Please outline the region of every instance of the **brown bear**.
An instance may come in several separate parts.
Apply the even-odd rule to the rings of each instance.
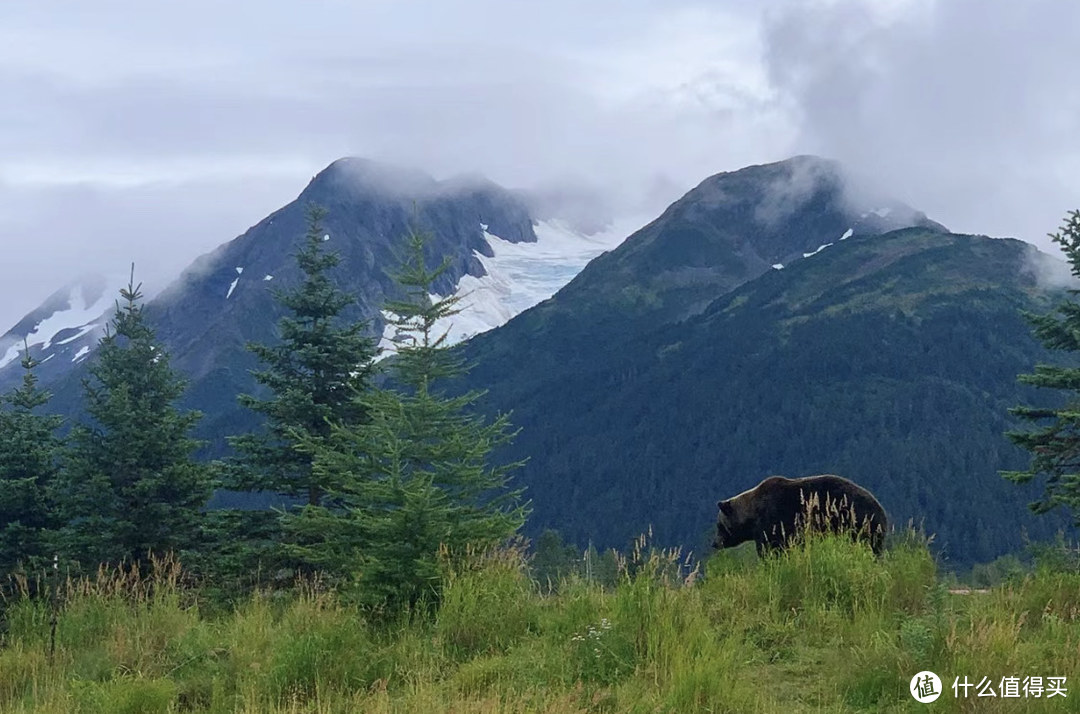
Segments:
[[[717,536],[713,548],[729,548],[751,540],[756,542],[759,554],[786,547],[797,533],[808,523],[816,530],[835,532],[850,531],[855,539],[868,540],[874,553],[879,556],[883,549],[887,520],[883,507],[870,492],[847,479],[834,475],[816,475],[796,479],[774,476],[767,478],[756,486],[732,498],[718,502]]]

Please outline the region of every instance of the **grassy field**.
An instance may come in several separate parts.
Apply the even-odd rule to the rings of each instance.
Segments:
[[[760,562],[751,551],[726,552],[709,560],[704,574],[686,573],[671,554],[653,554],[624,567],[619,585],[607,589],[575,578],[562,582],[555,594],[542,594],[517,552],[503,552],[447,577],[443,601],[436,611],[374,621],[315,587],[255,596],[234,609],[210,608],[195,591],[181,587],[178,568],[169,565],[144,578],[118,572],[64,586],[51,655],[52,618],[48,602],[16,597],[5,602],[6,629],[0,650],[0,711],[7,713],[296,712],[734,712],[1080,712],[1080,572],[1046,566],[982,593],[954,594],[941,582],[926,546],[913,536],[894,545],[880,561],[863,547],[826,537]],[[951,685],[958,675],[975,683],[988,676],[996,693],[1002,676],[1066,677],[1067,697],[1018,698],[955,698]],[[910,678],[921,669],[939,674],[945,693],[933,704],[916,703],[907,692]]]

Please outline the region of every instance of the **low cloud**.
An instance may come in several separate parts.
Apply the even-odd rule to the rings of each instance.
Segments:
[[[1080,201],[1080,85],[1074,80],[1080,57],[1074,30],[1080,23],[1080,5],[1043,0],[1020,4],[1004,0],[864,1],[778,3],[765,18],[765,58],[771,83],[796,119],[799,150],[837,158],[851,169],[875,178],[891,193],[957,231],[1021,237],[1049,250],[1045,232]]]
[[[300,192],[294,179],[244,177],[243,201],[222,200],[222,196],[236,196],[236,179],[182,183],[165,183],[131,186],[114,186],[95,184],[13,186],[0,183],[0,238],[5,256],[0,273],[0,317],[7,318],[0,334],[74,277],[92,273],[127,276],[132,261],[136,263],[136,276],[149,296],[158,292],[194,258],[239,234]]]
[[[835,187],[843,191],[843,178],[840,165],[833,162],[820,160],[816,157],[798,157],[798,159],[789,163],[778,177],[768,185],[761,201],[755,209],[755,219],[760,223],[770,228],[778,224],[797,211],[819,191],[831,187]]]
[[[656,213],[711,172],[756,161],[761,147],[789,130],[769,104],[758,62],[756,19],[733,2],[707,7],[685,2],[572,3],[456,2],[429,9],[421,18],[403,5],[379,2],[354,5],[315,0],[300,17],[285,4],[240,2],[226,8],[200,0],[176,8],[115,0],[90,12],[61,15],[25,6],[0,8],[0,91],[9,98],[0,111],[0,240],[16,266],[0,285],[0,324],[11,324],[78,268],[106,269],[135,260],[150,284],[177,274],[191,258],[228,239],[298,194],[313,174],[342,156],[359,156],[417,168],[439,179],[475,171],[508,188],[540,188],[570,207],[572,188],[586,188],[572,210],[577,221],[588,222],[589,202],[606,215]],[[782,158],[786,148],[777,145],[767,158]]]
[[[1054,290],[1075,289],[1080,288],[1080,280],[1073,273],[1071,265],[1057,255],[1052,255],[1040,250],[1035,249],[1028,252],[1025,268],[1036,280],[1043,287]]]
[[[8,4],[0,10],[0,174],[0,236],[6,267],[0,286],[0,324],[10,324],[74,274],[137,261],[148,285],[173,277],[195,256],[233,237],[297,195],[314,173],[342,156],[361,156],[420,169],[438,179],[475,171],[508,188],[532,188],[585,225],[591,214],[655,214],[710,174],[806,153],[840,160],[848,170],[879,180],[882,189],[956,230],[1023,237],[1047,248],[1045,232],[1080,201],[1080,87],[1073,76],[1080,54],[1072,29],[1080,24],[1080,5],[1048,0],[1019,4],[996,0],[776,0],[763,4],[645,0],[535,3],[455,0],[417,12],[403,3],[312,0],[301,14],[284,2],[151,4],[111,0],[60,14],[40,4]]]

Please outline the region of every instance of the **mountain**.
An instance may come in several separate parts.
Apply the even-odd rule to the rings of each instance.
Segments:
[[[592,262],[562,293],[559,299],[578,300],[586,292],[593,294],[589,304],[616,307],[629,315],[657,320],[681,319],[694,313],[722,294],[771,269],[779,268],[853,236],[876,235],[902,227],[915,226],[946,230],[921,213],[897,201],[854,188],[838,163],[811,156],[798,156],[788,160],[720,174],[708,178],[669,207],[662,215],[626,240],[622,247]]]
[[[901,202],[858,187],[837,162],[810,156],[799,156],[783,161],[710,176],[669,207],[661,215],[628,237],[619,247],[595,258],[551,300],[541,303],[518,323],[516,330],[535,331],[538,324],[558,334],[556,352],[541,347],[529,356],[530,363],[550,358],[552,362],[544,367],[560,373],[591,369],[593,343],[605,343],[609,350],[661,325],[684,320],[704,309],[711,301],[750,280],[826,250],[853,237],[876,235],[912,225],[945,232],[943,226]],[[513,359],[505,353],[499,359]]]
[[[293,255],[306,229],[306,206],[314,203],[329,210],[324,223],[328,244],[343,258],[333,277],[359,299],[344,314],[346,320],[370,320],[374,336],[383,333],[381,308],[394,283],[387,273],[398,265],[397,250],[410,226],[432,233],[431,261],[450,257],[450,266],[437,286],[439,293],[462,295],[464,312],[449,325],[458,340],[503,323],[522,310],[548,297],[573,277],[590,258],[614,246],[627,233],[618,225],[586,236],[549,213],[536,220],[529,196],[474,176],[438,181],[423,173],[356,158],[339,159],[313,178],[297,199],[257,223],[246,232],[196,260],[182,275],[149,303],[146,310],[158,336],[171,353],[174,365],[191,380],[184,404],[207,412],[198,433],[212,441],[211,454],[221,451],[224,435],[252,425],[253,416],[236,405],[235,394],[255,388],[247,371],[258,365],[243,346],[249,341],[272,342],[281,312],[272,291],[296,284],[300,277]],[[77,411],[84,363],[112,312],[118,286],[99,280],[67,285],[0,339],[0,392],[21,377],[17,359],[24,336],[29,335],[32,354],[42,363],[41,376],[55,391],[54,407],[67,415]]]
[[[803,158],[710,177],[616,249],[597,258],[557,295],[461,347],[474,366],[466,386],[485,389],[489,411],[509,411],[522,432],[504,457],[530,459],[519,477],[533,502],[532,533],[552,526],[577,543],[621,547],[651,525],[659,542],[703,551],[715,519],[715,503],[777,473],[793,477],[830,471],[853,478],[879,496],[895,523],[922,523],[953,564],[966,565],[1021,548],[1024,536],[1046,537],[1065,523],[1062,518],[1035,518],[1024,506],[1036,493],[1001,480],[997,470],[1025,464],[1028,457],[1005,440],[1009,406],[1041,397],[1018,385],[1015,376],[1050,357],[1034,340],[1020,310],[1047,311],[1059,295],[1035,279],[1036,249],[1019,241],[955,235],[917,212],[892,202],[868,205],[852,199],[835,164]]]
[[[45,300],[42,305],[22,319],[0,338],[0,375],[14,375],[21,378],[21,357],[25,344],[42,363],[39,374],[45,379],[70,371],[73,365],[84,361],[103,333],[108,312],[118,297],[118,290],[124,284],[121,280],[98,275],[87,275],[64,286]]]

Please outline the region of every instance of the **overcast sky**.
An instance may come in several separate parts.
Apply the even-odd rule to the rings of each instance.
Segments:
[[[620,211],[658,211],[709,174],[808,152],[839,159],[954,230],[1021,237],[1043,246],[1068,209],[1080,206],[1080,47],[1080,3],[1043,0],[848,0],[837,2],[628,0],[439,2],[334,0],[153,3],[122,0],[70,3],[12,0],[0,8],[0,333],[66,281],[87,270],[121,273],[132,259],[154,292],[194,257],[235,236],[297,195],[314,173],[339,156],[359,155],[410,165],[439,177],[477,171],[506,186],[590,184],[606,192]]]

